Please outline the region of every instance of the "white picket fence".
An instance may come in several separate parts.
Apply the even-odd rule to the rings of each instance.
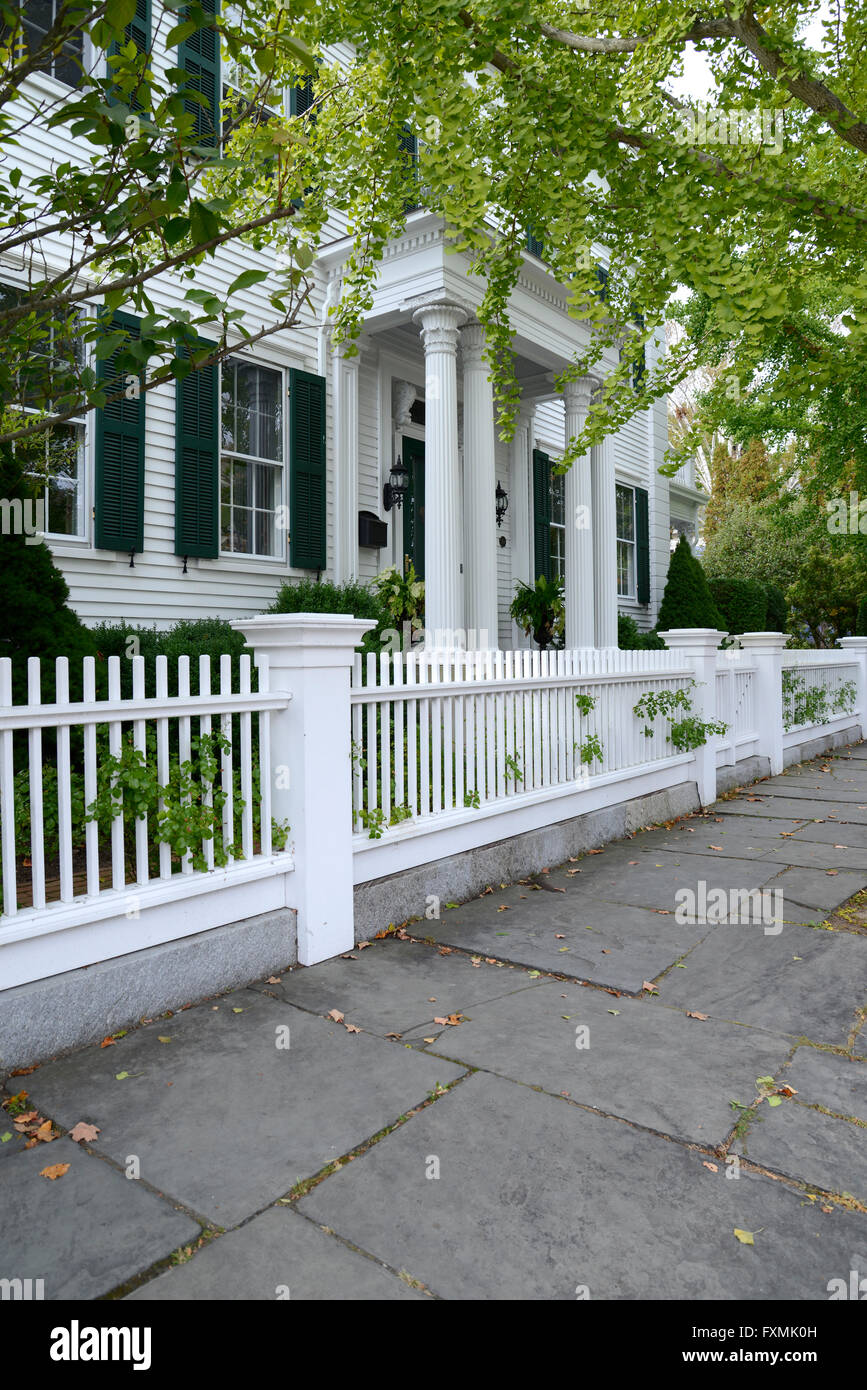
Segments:
[[[779,634],[748,634],[732,656],[717,651],[720,634],[706,630],[668,633],[669,650],[394,654],[362,659],[354,652],[369,624],[337,614],[260,617],[237,624],[254,650],[258,679],[244,656],[235,688],[228,655],[213,673],[206,657],[193,674],[185,657],[173,672],[158,658],[153,689],[145,689],[145,661],[134,657],[125,694],[118,657],[101,672],[92,658],[82,664],[80,699],[69,699],[71,671],[65,658],[45,673],[30,660],[26,703],[12,704],[12,665],[0,659],[0,862],[4,900],[0,923],[0,989],[285,908],[295,908],[299,959],[307,965],[347,950],[353,943],[353,887],[652,794],[692,783],[705,805],[715,798],[718,768],[757,753],[777,772],[810,741],[867,728],[867,639],[845,639],[843,652],[785,653]],[[669,717],[635,715],[642,696],[689,689],[695,718],[725,723],[725,732],[694,749],[674,747]],[[136,767],[144,765],[154,818],[135,812]],[[125,758],[126,807],[117,799],[117,757]],[[213,776],[202,777],[202,741],[211,745]],[[95,800],[102,809],[98,821],[86,817]],[[157,829],[174,807],[173,828]]]
[[[675,652],[587,650],[546,652],[495,651],[452,654],[386,654],[355,658],[351,694],[353,742],[353,820],[359,833],[381,832],[385,827],[510,800],[525,794],[586,783],[604,775],[668,761],[673,751],[666,741],[666,720],[657,715],[649,738],[631,709],[643,693],[677,689],[691,679],[692,671]],[[587,697],[593,708],[581,709],[579,697]]]
[[[213,680],[208,656],[200,658],[195,694],[191,693],[190,659],[181,656],[174,672],[177,694],[170,696],[167,658],[156,658],[154,690],[146,694],[144,658],[131,659],[131,694],[121,694],[121,659],[111,656],[99,672],[94,657],[85,658],[80,673],[81,699],[71,700],[68,658],[57,658],[52,671],[43,671],[37,658],[28,660],[26,704],[12,704],[12,662],[0,658],[0,860],[2,864],[3,911],[0,917],[0,988],[5,983],[3,947],[78,926],[125,923],[125,950],[139,945],[134,925],[150,907],[166,910],[219,886],[251,885],[274,870],[275,856],[272,844],[270,718],[289,704],[288,693],[269,693],[267,664],[260,665],[254,691],[250,656],[241,657],[237,690],[232,687],[232,657],[222,656]],[[156,784],[200,816],[202,838],[182,852],[171,849],[171,831],[161,838],[154,823],[124,800],[124,782],[131,790],[140,770],[155,792]],[[210,747],[215,776],[201,777],[203,744]],[[156,820],[172,810],[161,795],[156,801]],[[126,759],[128,771],[119,775],[107,759]],[[80,962],[59,951],[58,970]],[[102,817],[87,817],[102,792]],[[169,936],[197,929],[192,918]],[[251,901],[267,908],[271,895],[258,899],[253,887]]]

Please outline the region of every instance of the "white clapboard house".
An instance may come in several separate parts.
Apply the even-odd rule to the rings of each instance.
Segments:
[[[470,647],[527,645],[508,614],[517,581],[561,573],[566,583],[567,646],[615,646],[618,608],[651,627],[666,576],[672,534],[693,533],[701,498],[688,467],[672,481],[657,472],[666,444],[665,402],[639,415],[563,477],[550,470],[581,422],[597,380],[585,379],[558,395],[553,380],[586,341],[587,327],[568,315],[566,291],[547,270],[542,247],[530,237],[512,305],[515,356],[521,388],[520,419],[512,441],[501,441],[476,310],[483,290],[464,256],[447,253],[442,220],[421,208],[408,212],[404,232],[387,246],[357,356],[345,356],[331,344],[327,308],[337,300],[350,241],[338,218],[327,228],[315,267],[316,299],[300,328],[265,339],[222,365],[194,372],[178,389],[169,384],[60,428],[74,436],[75,469],[48,488],[46,537],[70,587],[72,605],[85,621],[120,620],[159,627],[189,616],[247,617],[266,609],[282,582],[306,576],[369,580],[385,567],[411,559],[426,584],[426,625],[431,632],[465,633]],[[202,90],[228,95],[228,80],[214,36],[200,33],[169,56],[155,50],[153,61],[201,73]],[[87,157],[67,130],[36,124],[17,153],[35,177],[53,162]],[[219,293],[245,268],[269,266],[271,254],[237,244],[199,270],[198,283]],[[31,78],[31,95],[49,102],[76,80],[77,56],[60,53],[51,70]],[[251,327],[268,321],[267,284],[247,291],[243,306]],[[15,294],[25,281],[24,266],[0,261],[0,290]],[[59,0],[26,6],[35,29],[50,24]],[[181,290],[168,279],[150,288],[158,306],[180,301]],[[140,0],[136,41],[151,43],[149,0]],[[60,237],[39,246],[49,266],[64,262]],[[286,92],[287,113],[303,115],[307,89]],[[600,294],[606,279],[600,252]],[[569,525],[580,514],[589,525]]]

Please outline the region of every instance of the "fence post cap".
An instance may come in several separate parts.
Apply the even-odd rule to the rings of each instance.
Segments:
[[[788,634],[775,631],[760,631],[738,634],[736,639],[742,646],[754,648],[763,647],[782,650],[788,640]]]
[[[348,615],[324,613],[292,613],[288,614],[263,614],[253,618],[231,621],[231,627],[242,634],[257,656],[267,652],[272,665],[351,666],[357,647],[366,633],[377,626],[373,619],[358,619]]]
[[[707,650],[715,650],[727,635],[725,631],[709,628],[694,628],[690,629],[676,629],[660,632],[659,635],[669,648],[685,648],[689,647]]]
[[[854,636],[844,637],[838,639],[840,645],[845,648],[854,649],[867,649],[867,635],[858,635]]]

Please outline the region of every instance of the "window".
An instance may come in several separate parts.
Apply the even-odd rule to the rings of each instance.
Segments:
[[[284,448],[283,373],[234,358],[223,364],[221,375],[221,548],[223,552],[277,558],[283,555],[283,531],[277,528],[277,509],[283,505]]]
[[[83,412],[37,436],[20,441],[18,452],[27,476],[44,481],[36,497],[44,504],[45,513],[42,528],[46,534],[61,536],[81,536],[85,534],[84,509],[85,425]],[[72,336],[54,324],[41,328],[36,323],[28,362],[18,381],[19,394],[16,405],[28,416],[69,409],[69,404],[45,399],[43,393],[47,379],[54,379],[54,373],[77,372],[84,364],[84,345],[75,333],[76,315],[72,322]],[[9,305],[26,296],[16,287],[0,285],[0,302]]]
[[[67,32],[65,41],[57,52],[46,54],[39,70],[46,72],[70,87],[77,87],[82,77],[83,51],[83,35],[81,31]],[[25,0],[22,8],[23,38],[29,54],[38,51],[64,7],[65,0]]]
[[[565,475],[552,472],[550,478],[550,567],[552,580],[565,575]]]
[[[632,488],[619,485],[616,487],[617,587],[618,597],[634,598],[636,594],[636,536],[635,513],[635,494]]]

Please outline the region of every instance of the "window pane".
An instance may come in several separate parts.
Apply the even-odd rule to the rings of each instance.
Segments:
[[[55,428],[46,438],[46,460],[48,476],[45,498],[47,514],[44,528],[52,534],[81,535],[82,525],[81,492],[84,431],[82,426],[62,425]]]
[[[633,489],[619,486],[616,489],[616,533],[619,539],[631,541],[635,540],[634,525],[634,498]]]
[[[565,525],[565,475],[552,473],[550,484],[551,520],[553,524],[561,526]]]
[[[233,502],[235,506],[247,506],[252,504],[252,499],[250,485],[250,465],[242,462],[235,462],[233,468]]]

